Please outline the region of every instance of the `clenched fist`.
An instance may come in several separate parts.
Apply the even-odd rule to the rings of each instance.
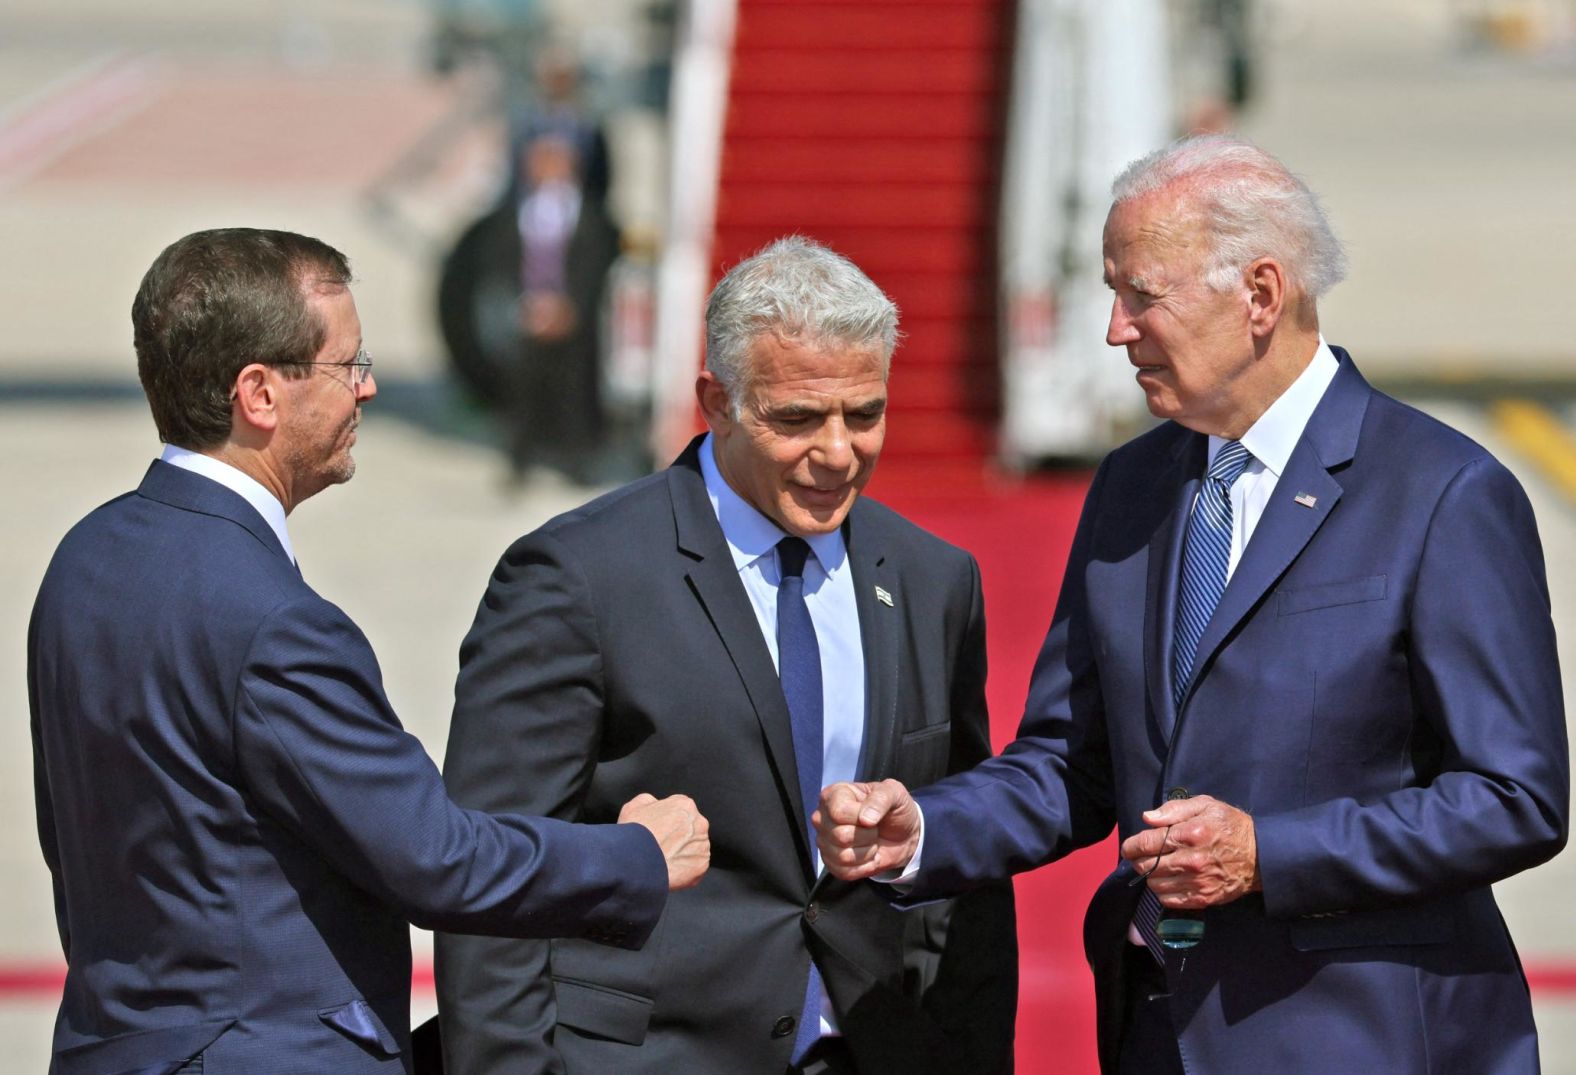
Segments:
[[[828,871],[841,880],[856,881],[906,867],[917,850],[921,827],[919,812],[903,783],[891,778],[877,783],[838,783],[823,789],[819,809],[812,815],[822,859]]]
[[[687,795],[677,794],[659,800],[647,792],[636,796],[623,806],[618,817],[619,823],[635,823],[645,826],[658,841],[667,865],[670,891],[694,887],[708,869],[710,856],[709,823]]]

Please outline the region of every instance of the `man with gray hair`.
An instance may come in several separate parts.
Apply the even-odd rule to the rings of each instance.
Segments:
[[[1011,1067],[1017,957],[1011,890],[1004,882],[906,914],[892,907],[878,886],[843,883],[822,873],[808,817],[825,782],[893,777],[921,786],[987,758],[984,627],[979,571],[973,559],[862,496],[882,449],[897,309],[851,261],[798,236],[774,243],[729,271],[708,299],[706,363],[695,388],[709,434],[696,439],[671,467],[548,523],[503,554],[465,644],[444,774],[457,801],[587,821],[609,817],[629,787],[684,790],[708,816],[714,857],[707,884],[671,897],[652,943],[629,959],[578,942],[518,943],[440,935],[437,962],[442,1037],[449,1071],[488,1073],[995,1072]]]
[[[1105,280],[1115,294],[1106,342],[1124,348],[1159,427],[1111,453],[1093,480],[1017,738],[1000,757],[912,796],[896,781],[827,787],[817,822],[828,869],[846,880],[893,876],[905,901],[933,898],[1029,869],[1120,831],[1122,860],[1093,897],[1084,930],[1097,988],[1102,1069],[1120,1072],[1410,1071],[1535,1072],[1538,1049],[1525,979],[1489,886],[1555,855],[1568,837],[1569,771],[1562,696],[1541,550],[1530,505],[1514,477],[1476,443],[1371,388],[1345,352],[1321,338],[1316,299],[1343,276],[1343,255],[1312,192],[1272,156],[1240,140],[1185,139],[1134,164],[1117,179],[1104,237]]]

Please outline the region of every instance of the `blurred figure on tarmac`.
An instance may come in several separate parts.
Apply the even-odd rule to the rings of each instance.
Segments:
[[[585,118],[572,99],[573,71],[565,57],[550,53],[541,57],[542,102],[516,130],[510,175],[502,202],[468,229],[443,268],[440,285],[440,317],[451,352],[467,378],[495,408],[504,423],[512,481],[525,481],[533,466],[547,467],[583,484],[596,481],[601,471],[603,417],[601,354],[602,305],[609,271],[619,252],[619,234],[606,209],[608,170],[606,146],[599,127]]]
[[[512,471],[520,479],[532,464],[543,464],[584,482],[594,479],[602,419],[599,321],[603,291],[609,269],[618,253],[618,235],[600,200],[587,196],[579,180],[581,159],[573,143],[555,133],[543,133],[524,143],[519,162],[521,195],[515,208],[513,253],[518,250],[520,346],[518,360],[508,383],[506,408]]]
[[[601,206],[607,203],[611,179],[609,151],[603,128],[589,109],[582,96],[581,66],[573,51],[559,43],[542,49],[533,60],[534,91],[528,103],[517,112],[512,135],[512,158],[518,160],[526,144],[545,136],[554,136],[568,143],[576,160],[576,181],[582,197],[587,201]],[[518,181],[526,177],[518,168],[512,176],[511,197],[517,202],[522,195]]]
[[[136,1072],[270,1075],[411,1071],[409,925],[527,937],[570,936],[637,950],[656,926],[669,889],[694,885],[709,862],[707,826],[688,799],[635,795],[605,826],[480,813],[455,807],[419,742],[402,729],[385,696],[376,659],[358,627],[302,580],[285,524],[290,511],[312,495],[350,479],[361,407],[377,394],[343,255],[319,241],[288,232],[229,229],[194,233],[168,247],[147,272],[132,308],[138,371],[164,448],[137,489],[92,512],[61,541],[37,597],[27,643],[39,837],[54,883],[57,920],[68,967],[50,1071],[70,1075]]]

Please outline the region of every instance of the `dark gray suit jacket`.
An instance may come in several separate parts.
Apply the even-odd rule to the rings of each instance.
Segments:
[[[892,907],[878,886],[812,878],[788,715],[773,661],[708,499],[693,443],[671,469],[616,491],[523,537],[502,556],[465,644],[444,775],[459,802],[486,809],[525,809],[567,819],[606,820],[636,791],[691,794],[712,825],[712,869],[697,888],[672,895],[651,943],[639,953],[614,953],[575,941],[516,943],[439,936],[436,967],[448,1070],[466,1072],[781,1072],[787,1067],[794,1037],[782,1021],[800,1014],[812,950],[862,1072],[991,1072],[1009,1066],[1016,997],[1016,946],[1011,891],[1005,884],[908,914]],[[860,777],[922,785],[987,757],[984,626],[978,570],[970,555],[938,540],[875,502],[861,499],[845,525],[867,667],[867,723]]]
[[[205,1075],[392,1072],[409,1069],[410,921],[431,928],[535,936],[567,933],[635,947],[648,935],[664,901],[667,874],[657,843],[637,825],[586,827],[523,817],[490,818],[452,805],[434,765],[389,709],[374,654],[356,625],[306,584],[261,516],[239,495],[209,479],[156,461],[138,490],[97,509],[64,538],[42,583],[29,632],[28,669],[40,841],[53,877],[60,934],[69,969],[55,1033],[52,1071],[67,1075],[171,1072],[196,1056]]]

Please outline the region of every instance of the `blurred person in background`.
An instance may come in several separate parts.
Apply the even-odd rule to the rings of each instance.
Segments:
[[[574,97],[575,69],[566,55],[551,51],[540,58],[541,94],[511,138],[511,168],[502,201],[465,232],[442,270],[440,286],[440,320],[455,359],[503,421],[512,482],[522,483],[538,465],[585,484],[597,480],[602,468],[601,320],[609,270],[619,253],[619,234],[607,211],[608,157],[600,127],[583,115]]]
[[[1105,281],[1114,293],[1106,342],[1124,349],[1152,413],[1165,423],[1106,456],[1089,491],[1017,739],[998,757],[911,796],[898,781],[826,788],[817,827],[828,868],[842,879],[895,878],[906,901],[949,895],[1035,867],[1119,830],[1122,860],[1094,895],[1085,922],[1086,953],[1095,974],[1102,1070],[1125,1073],[1324,1071],[1536,1072],[1540,1060],[1527,983],[1490,885],[1553,857],[1568,839],[1569,763],[1561,685],[1540,542],[1529,502],[1509,470],[1462,434],[1370,388],[1347,353],[1322,339],[1316,301],[1344,275],[1344,255],[1312,191],[1265,151],[1226,137],[1179,141],[1131,165],[1116,181],[1104,239]]]
[[[1010,1070],[1016,999],[1016,940],[1011,887],[1000,884],[908,914],[895,910],[874,886],[844,884],[821,872],[807,818],[824,779],[897,777],[920,786],[988,756],[983,607],[975,561],[861,495],[881,451],[897,309],[855,265],[822,246],[798,238],[780,241],[731,269],[707,303],[707,359],[695,390],[708,427],[668,469],[610,493],[520,539],[498,562],[463,650],[444,776],[457,801],[482,809],[523,809],[586,822],[610,819],[627,787],[685,790],[711,818],[715,859],[705,884],[669,902],[654,940],[642,953],[615,953],[576,941],[502,942],[439,934],[436,971],[447,1068],[473,1075],[508,1073],[987,1072]]]
[[[668,889],[694,884],[709,859],[705,823],[688,799],[635,796],[601,826],[515,816],[493,817],[455,807],[420,743],[402,729],[384,693],[376,659],[358,627],[302,580],[285,519],[306,498],[351,478],[361,407],[377,394],[343,255],[319,241],[288,232],[230,229],[194,233],[169,246],[147,271],[132,308],[139,375],[165,449],[137,489],[92,512],[62,540],[40,588],[27,641],[39,839],[53,877],[59,933],[68,964],[50,1071],[83,1075],[139,1072],[278,1073],[411,1070],[409,925],[536,937],[566,935],[638,951],[658,921]]]
[[[576,183],[583,199],[600,207],[607,204],[611,181],[611,165],[607,139],[602,125],[584,98],[581,63],[573,50],[561,42],[543,47],[532,59],[533,91],[527,102],[515,106],[511,137],[512,159],[519,160],[526,144],[550,135],[568,143],[576,162]],[[517,169],[512,176],[511,197],[517,201],[523,196],[520,184],[526,177],[525,169]]]
[[[531,465],[540,463],[585,483],[595,479],[602,424],[600,350],[600,324],[602,297],[609,269],[618,253],[618,236],[601,200],[589,195],[581,182],[582,158],[574,143],[561,134],[543,131],[524,143],[519,157],[520,195],[514,206],[514,230],[508,253],[518,255],[520,343],[516,370],[506,380],[511,469],[516,479],[523,478]]]

